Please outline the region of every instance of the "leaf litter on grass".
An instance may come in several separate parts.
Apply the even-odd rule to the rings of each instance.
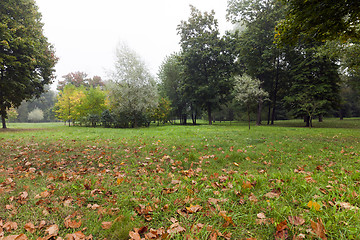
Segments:
[[[114,232],[129,239],[156,239],[182,236],[191,239],[261,239],[265,236],[281,239],[298,239],[315,236],[323,239],[336,237],[336,231],[326,231],[324,222],[333,222],[332,227],[337,229],[336,218],[331,212],[335,211],[341,215],[349,236],[357,233],[353,226],[357,225],[358,193],[351,186],[360,180],[349,163],[357,156],[357,149],[351,149],[354,154],[345,155],[347,150],[341,148],[336,154],[321,147],[320,155],[305,152],[309,145],[304,144],[304,149],[295,154],[275,141],[269,146],[238,144],[222,142],[220,138],[215,142],[207,141],[206,145],[181,142],[175,147],[171,139],[158,141],[151,138],[121,139],[86,141],[68,139],[40,141],[33,139],[29,142],[25,139],[17,142],[2,140],[2,148],[0,168],[0,192],[4,195],[0,202],[6,206],[1,212],[0,237],[39,239],[61,238],[68,239],[115,239],[120,238],[108,234]],[[126,227],[120,229],[116,219],[127,214]],[[343,171],[335,162],[340,160],[341,155]],[[25,209],[32,209],[29,215]]]

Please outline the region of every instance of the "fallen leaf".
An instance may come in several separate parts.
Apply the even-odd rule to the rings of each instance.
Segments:
[[[59,230],[59,229],[58,225],[54,224],[46,228],[45,233],[47,233],[49,235],[57,235]]]
[[[354,206],[347,202],[339,202],[341,203],[337,203],[339,204],[341,208],[348,210],[356,210],[359,208],[355,206]]]
[[[306,205],[310,208],[312,208],[317,211],[320,211],[320,206],[321,208],[320,204],[316,203],[318,202],[308,201],[310,202]]]
[[[31,233],[34,233],[36,229],[35,228],[34,223],[33,225],[30,221],[29,223],[25,224],[24,229],[25,227],[25,230]]]
[[[190,207],[186,207],[186,209],[189,214],[197,212],[201,210],[203,208],[199,205],[194,205],[190,204]]]
[[[296,216],[288,216],[288,221],[289,219],[290,224],[297,226],[302,225],[306,222],[305,221],[303,218]]]
[[[259,219],[266,219],[266,217],[264,213],[262,212],[260,213],[258,213],[257,216]]]
[[[104,229],[108,229],[111,228],[112,224],[112,222],[102,222],[101,225],[102,223],[102,228]]]
[[[167,233],[172,234],[181,233],[179,232],[184,232],[187,230],[181,226],[180,225],[178,222],[173,224],[172,224],[167,231]]]
[[[265,194],[265,197],[272,198],[276,198],[280,197],[281,191],[278,189],[273,189],[272,191]]]
[[[325,228],[321,219],[317,218],[317,222],[315,222],[311,220],[310,219],[312,229],[315,234],[323,240],[326,240],[327,239],[326,234]]]
[[[242,188],[247,189],[251,189],[253,187],[251,183],[248,181],[244,182],[243,181]]]
[[[289,237],[288,233],[288,229],[287,222],[286,220],[282,222],[277,225],[276,228],[275,238],[276,240],[279,239],[287,239]]]
[[[4,229],[9,232],[13,230],[17,230],[18,226],[16,222],[7,222],[3,225],[3,229]]]
[[[18,235],[10,235],[6,237],[2,238],[2,240],[28,240],[27,236],[25,234],[22,234]]]
[[[64,224],[66,228],[78,228],[80,227],[82,223],[81,220],[78,222],[77,222],[74,220],[69,219],[65,219]]]
[[[130,231],[129,234],[129,238],[130,236],[131,240],[141,240],[140,234],[138,232]]]
[[[82,240],[89,239],[85,237],[87,236],[80,231],[79,231],[77,232],[76,232],[72,234],[67,234],[65,237],[66,240]]]

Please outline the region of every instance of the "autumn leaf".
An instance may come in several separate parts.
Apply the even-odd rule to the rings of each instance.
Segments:
[[[236,227],[236,226],[233,221],[232,218],[226,215],[226,211],[220,211],[219,214],[226,222],[226,223],[222,225],[225,227],[226,227],[230,225],[230,224],[235,227]]]
[[[189,214],[197,212],[201,210],[203,208],[199,205],[194,205],[190,204],[190,207],[186,207],[186,209]]]
[[[29,223],[25,224],[24,229],[25,227],[25,230],[31,233],[34,233],[36,229],[35,228],[34,223],[33,225],[30,221]]]
[[[27,236],[25,234],[22,234],[18,235],[10,235],[6,237],[2,238],[2,240],[28,240]]]
[[[52,235],[56,236],[58,233],[59,229],[58,225],[54,224],[46,228],[45,233],[49,234],[47,235]]]
[[[336,203],[340,205],[340,207],[346,210],[355,210],[359,209],[358,207],[354,206],[347,202],[338,202],[340,203]]]
[[[104,229],[110,229],[112,225],[112,222],[102,222],[101,224],[103,225],[101,227]]]
[[[259,219],[266,219],[266,217],[264,213],[262,212],[260,213],[258,213],[257,216]]]
[[[315,222],[311,220],[310,219],[311,225],[311,227],[314,233],[323,240],[326,240],[327,239],[326,234],[325,228],[321,219],[317,218],[317,222]]]
[[[167,233],[172,234],[174,234],[184,232],[187,230],[181,226],[180,225],[177,221],[176,223],[172,224],[167,231]]]
[[[320,206],[321,208],[320,204],[316,203],[318,202],[308,201],[310,202],[306,205],[310,208],[312,208],[316,211],[320,211]]]
[[[80,227],[82,223],[80,219],[79,222],[74,221],[76,220],[72,220],[69,218],[67,219],[65,219],[64,224],[66,228],[78,228]]]
[[[138,232],[130,231],[129,234],[129,238],[130,236],[131,240],[141,240],[140,234]]]
[[[118,178],[117,181],[117,185],[120,185],[124,180],[124,178]]]
[[[265,197],[272,198],[276,198],[280,197],[281,192],[280,189],[273,189],[272,191],[265,194]]]
[[[243,181],[242,188],[247,189],[251,189],[253,187],[251,183],[248,181],[244,182]]]
[[[81,232],[82,231],[77,231],[79,232],[76,232],[72,234],[67,234],[65,237],[66,240],[78,240],[93,239],[91,238],[86,238],[86,235]]]
[[[289,237],[288,233],[288,229],[287,222],[286,220],[282,222],[277,225],[276,228],[275,238],[276,240],[281,239],[287,239]]]
[[[17,230],[18,226],[16,222],[7,222],[3,225],[3,229],[4,229],[9,232],[13,230]]]
[[[302,225],[306,222],[305,221],[303,218],[296,216],[288,216],[288,221],[289,219],[290,224],[297,226]]]

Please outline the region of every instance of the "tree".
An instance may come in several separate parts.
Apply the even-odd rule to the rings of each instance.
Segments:
[[[277,37],[278,41],[284,44],[292,44],[297,43],[299,39],[305,39],[313,41],[336,40],[346,41],[351,40],[356,41],[360,41],[360,2],[357,0],[340,0],[336,1],[330,0],[281,0],[286,4],[288,9],[286,19],[278,24],[277,28],[278,32]]]
[[[169,99],[171,103],[172,113],[173,116],[177,116],[180,120],[180,124],[185,124],[187,116],[186,114],[187,110],[187,107],[189,104],[184,92],[183,85],[183,77],[182,73],[183,71],[183,67],[180,61],[180,54],[173,54],[165,58],[159,69],[158,77],[160,80],[160,95]]]
[[[315,116],[321,116],[327,113],[331,109],[335,109],[339,107],[340,99],[339,95],[340,87],[340,77],[338,71],[338,66],[331,60],[323,56],[318,56],[313,45],[302,45],[293,51],[290,57],[292,60],[289,65],[290,79],[290,83],[287,96],[285,98],[288,107],[292,109],[294,117],[305,117],[306,121],[306,126],[312,127],[312,121]]]
[[[85,94],[82,88],[76,88],[74,85],[70,84],[64,87],[63,91],[59,92],[55,106],[56,117],[64,121],[68,121],[70,127],[70,122],[73,121],[73,123],[80,118],[81,114],[79,110],[80,107],[85,98]]]
[[[229,46],[227,37],[220,38],[218,26],[214,11],[202,13],[191,5],[191,15],[187,21],[183,21],[178,25],[177,29],[181,39],[180,44],[182,49],[181,56],[181,61],[184,68],[184,74],[183,85],[186,96],[190,101],[193,107],[200,107],[206,110],[208,114],[209,124],[212,125],[212,110],[216,108],[222,103],[226,102],[229,98],[229,94],[232,89],[232,83],[231,78],[234,59],[232,52]]]
[[[277,22],[284,17],[284,7],[278,0],[255,0],[251,1],[243,0],[228,0],[227,18],[237,24],[237,28],[240,23],[242,28],[237,36],[238,40],[236,52],[238,50],[238,61],[245,71],[245,73],[260,80],[264,89],[270,94],[271,101],[268,102],[268,123],[273,123],[275,119],[277,106],[280,98],[279,93],[282,86],[281,81],[283,57],[283,53],[286,49],[279,49],[274,42],[275,28]],[[257,125],[261,125],[262,106],[262,101],[259,101],[257,119]]]
[[[259,79],[257,79],[253,78],[248,75],[244,74],[243,76],[235,76],[234,95],[235,100],[245,105],[247,110],[249,131],[250,129],[250,113],[252,105],[257,104],[260,102],[258,101],[263,101],[264,98],[268,96],[268,93],[261,89],[261,83]]]
[[[43,120],[44,118],[44,114],[42,110],[38,108],[36,108],[28,114],[28,120],[32,122],[38,122]]]
[[[171,103],[168,99],[161,97],[163,98],[160,98],[158,106],[154,110],[153,115],[153,119],[156,121],[158,121],[158,126],[160,122],[161,122],[165,123],[170,120],[171,104]]]
[[[117,117],[122,120],[124,126],[128,125],[129,122],[132,127],[138,127],[141,120],[145,121],[152,109],[156,108],[158,103],[158,92],[156,84],[145,64],[135,51],[131,50],[126,44],[121,44],[117,47],[115,67],[112,78],[108,86],[109,92],[110,107]]]
[[[39,12],[34,0],[24,0],[20,1],[12,0],[2,0],[0,3],[0,113],[2,120],[2,127],[6,128],[7,111],[11,106],[18,107],[23,100],[31,99],[34,97],[39,97],[44,90],[45,85],[51,83],[53,75],[54,67],[57,61],[54,52],[53,47],[48,43],[47,39],[43,34],[43,25],[41,22],[41,15]]]
[[[64,80],[58,82],[57,90],[62,91],[67,84],[71,84],[77,87],[83,86],[87,88],[94,87],[101,87],[105,86],[104,82],[102,81],[101,77],[97,76],[95,76],[92,78],[88,78],[88,74],[84,72],[76,71],[78,72],[72,72],[62,77]]]

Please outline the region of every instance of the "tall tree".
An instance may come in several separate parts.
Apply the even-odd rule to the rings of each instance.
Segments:
[[[335,109],[339,107],[340,99],[339,95],[340,87],[340,77],[338,71],[338,66],[331,60],[323,56],[318,56],[313,46],[305,45],[301,45],[290,54],[293,56],[287,56],[292,59],[289,61],[290,81],[290,86],[285,100],[292,112],[297,117],[305,117],[307,126],[311,127],[313,118],[316,116],[321,116],[327,113],[331,109]]]
[[[287,5],[288,9],[286,19],[277,25],[278,33],[277,37],[278,41],[284,44],[296,44],[300,38],[312,41],[337,40],[346,41],[351,40],[356,41],[360,41],[360,4],[359,0],[339,0],[335,1],[331,0],[281,0]]]
[[[182,86],[183,82],[183,77],[182,73],[183,71],[183,67],[180,61],[180,55],[176,54],[173,54],[165,58],[159,69],[158,77],[160,80],[160,94],[164,97],[168,98],[170,100],[172,108],[172,114],[180,119],[181,124],[186,123],[186,114],[187,110],[188,102],[184,94],[184,90]]]
[[[45,85],[51,83],[54,69],[57,59],[54,54],[53,47],[49,44],[47,39],[43,34],[43,25],[41,22],[41,15],[39,12],[34,0],[24,0],[20,1],[14,0],[2,0],[0,3],[0,113],[2,120],[2,127],[6,128],[7,111],[11,106],[18,107],[23,100],[31,99],[34,97],[39,97],[44,90]]]
[[[190,100],[193,105],[201,107],[206,110],[208,114],[209,124],[212,124],[212,110],[219,106],[223,102],[227,101],[233,86],[231,79],[232,67],[234,59],[232,53],[228,47],[227,37],[220,37],[218,26],[214,11],[203,13],[191,5],[191,15],[187,21],[183,21],[178,25],[177,29],[181,39],[180,44],[182,49],[181,60],[184,67],[184,78],[183,85],[186,95]]]
[[[113,73],[112,79],[109,84],[109,97],[111,110],[120,118],[124,117],[128,120],[132,127],[138,127],[140,119],[157,107],[158,101],[158,92],[156,84],[145,64],[138,55],[137,53],[124,44],[117,46],[116,55],[115,69]]]
[[[271,115],[272,124],[275,118],[277,105],[279,98],[278,94],[281,86],[281,68],[283,49],[280,50],[274,43],[275,27],[277,22],[284,17],[284,7],[278,0],[255,0],[251,1],[245,0],[228,0],[227,18],[234,23],[241,24],[243,28],[238,35],[239,42],[237,45],[237,50],[239,54],[238,60],[245,70],[245,73],[260,80],[264,89],[270,93],[271,101],[268,102],[269,106],[268,111],[268,123]],[[263,103],[259,100],[258,104],[257,125],[261,124],[262,107]]]

